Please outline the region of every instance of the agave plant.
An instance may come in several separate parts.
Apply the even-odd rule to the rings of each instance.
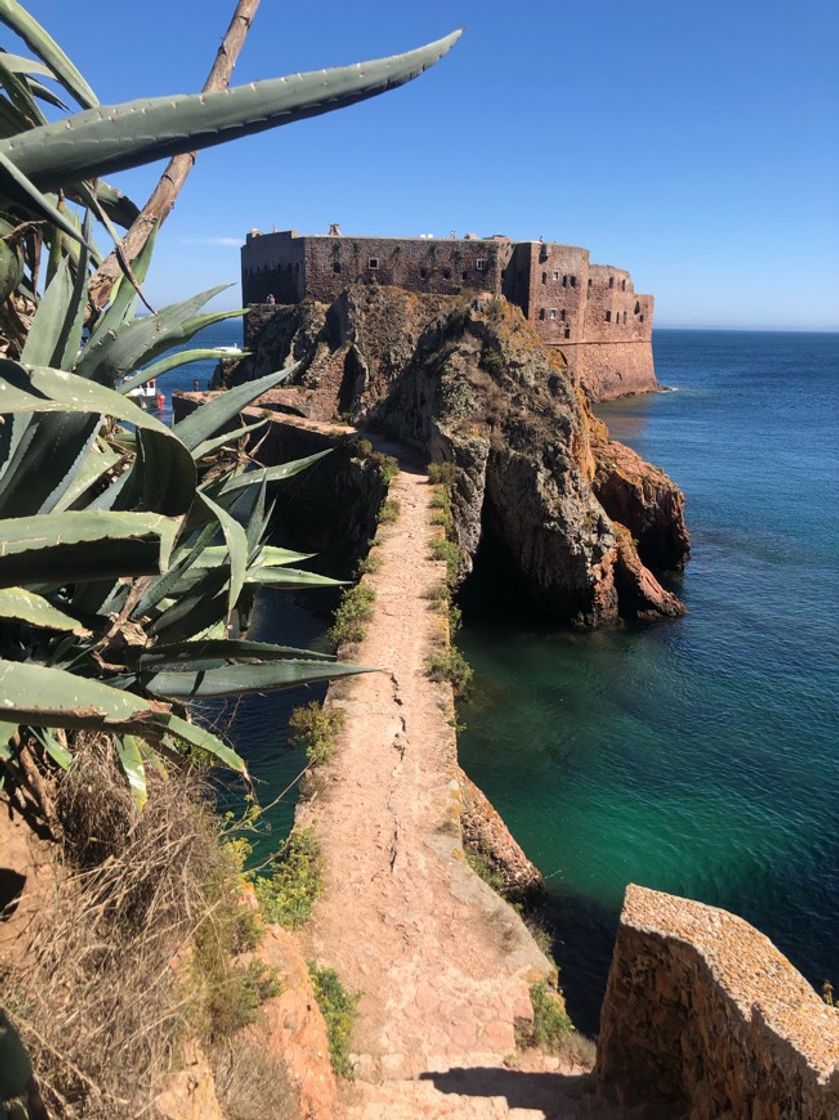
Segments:
[[[238,312],[203,312],[217,288],[140,318],[136,294],[150,264],[152,241],[113,290],[108,306],[98,314],[88,298],[91,269],[101,259],[91,236],[95,217],[115,236],[112,222],[129,222],[136,209],[98,176],[351,104],[409,80],[443,55],[457,35],[400,56],[352,67],[268,81],[226,92],[99,107],[92,89],[56,43],[15,0],[0,0],[0,18],[24,38],[38,60],[0,53],[0,289],[6,358],[0,359],[0,731],[0,758],[6,778],[32,791],[31,763],[66,768],[72,763],[75,732],[89,730],[110,734],[138,805],[145,799],[145,766],[187,746],[245,774],[244,761],[214,734],[189,721],[189,700],[286,687],[360,671],[310,651],[246,640],[245,623],[254,588],[266,585],[290,589],[334,583],[293,566],[307,558],[265,543],[271,513],[267,489],[312,464],[321,456],[265,468],[230,455],[238,440],[251,438],[261,422],[236,420],[245,407],[294,371],[281,371],[223,394],[169,428],[134,405],[128,391],[182,364],[216,353],[203,349],[178,350],[202,328]],[[40,104],[62,105],[43,78],[55,78],[84,110],[48,124]],[[39,295],[41,255],[47,256],[46,287]]]

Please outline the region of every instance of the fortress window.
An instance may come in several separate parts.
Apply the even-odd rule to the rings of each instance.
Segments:
[[[451,268],[443,268],[443,277],[446,279],[451,279],[452,273]]]
[[[634,314],[637,315],[639,314],[641,309],[640,307],[640,303],[641,302],[637,301],[636,302],[634,310]]]
[[[568,277],[567,275],[563,275],[562,280],[562,286],[567,288],[568,284]]]
[[[608,285],[611,290],[614,286],[614,276],[610,276],[609,279],[609,283]]]
[[[540,320],[544,320],[546,316],[546,313],[544,308],[540,308],[539,311],[538,317]]]
[[[549,317],[552,321],[557,319],[557,309],[553,308],[551,308],[549,313]]]
[[[623,323],[626,324],[627,320],[627,313],[624,309],[623,316]]]
[[[572,275],[570,278],[570,286],[572,287],[576,287],[577,285],[577,280],[576,276]]]
[[[622,291],[625,291],[626,289],[626,281],[624,278],[622,281]]]
[[[571,332],[569,327],[566,327],[564,333],[564,338],[569,340]]]
[[[370,257],[368,260],[368,268],[371,270],[377,270],[379,267],[379,257]]]
[[[334,274],[339,274],[341,271],[341,265],[339,261],[335,261],[332,266]]]
[[[479,271],[485,271],[487,264],[487,258],[478,258],[476,261],[476,269]]]
[[[553,274],[553,279],[555,282],[560,280],[560,274],[558,271],[554,271]]]
[[[589,277],[588,280],[588,288],[591,289],[592,287],[593,281],[591,277]]]
[[[547,283],[547,272],[543,271],[541,277],[541,281],[543,285]]]
[[[642,322],[644,321],[644,316],[642,313],[639,317],[639,321]]]
[[[566,311],[567,310],[563,309],[560,312],[560,319],[564,322],[566,319]]]
[[[469,279],[469,274],[467,270],[463,270],[462,273],[462,278],[464,281]]]
[[[606,309],[605,314],[605,321],[607,322],[611,322],[611,311]]]

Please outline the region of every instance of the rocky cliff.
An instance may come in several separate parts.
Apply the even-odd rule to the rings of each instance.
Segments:
[[[547,349],[520,311],[502,298],[419,296],[396,288],[350,287],[329,307],[310,303],[259,312],[246,330],[250,358],[221,370],[221,383],[234,384],[287,363],[299,362],[292,385],[271,394],[270,406],[319,420],[345,415],[377,427],[436,461],[451,461],[457,468],[453,501],[464,578],[475,568],[475,579],[503,577],[503,595],[518,604],[531,606],[556,620],[590,628],[619,618],[677,617],[684,609],[653,573],[680,567],[689,555],[681,492],[666,475],[610,439],[604,425],[593,417],[581,388],[558,351]]]

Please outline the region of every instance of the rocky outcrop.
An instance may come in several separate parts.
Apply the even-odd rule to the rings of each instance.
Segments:
[[[653,572],[681,566],[689,553],[681,493],[666,475],[614,441],[590,412],[585,395],[558,350],[546,348],[532,325],[502,297],[472,299],[419,295],[394,288],[349,287],[330,307],[310,304],[276,310],[275,317],[247,329],[253,355],[227,376],[238,380],[294,360],[300,361],[293,385],[270,393],[270,406],[324,421],[343,414],[381,429],[431,459],[452,461],[458,468],[453,503],[464,578],[472,571],[502,575],[503,593],[559,621],[592,628],[620,617],[643,618],[682,613],[679,601],[661,586]]]
[[[534,864],[529,860],[488,798],[461,769],[458,778],[462,799],[461,803],[460,822],[465,849],[489,861],[500,882],[502,895],[509,901],[528,904],[539,901],[545,893],[544,879]]]
[[[839,1115],[839,1009],[827,1006],[771,942],[742,919],[719,909],[631,885],[627,890],[602,1013],[595,1075],[604,1096],[652,1120],[833,1120]]]

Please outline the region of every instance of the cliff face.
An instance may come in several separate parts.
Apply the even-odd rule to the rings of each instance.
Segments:
[[[689,555],[681,492],[666,476],[614,441],[590,412],[584,394],[559,353],[544,346],[532,325],[506,300],[419,296],[396,288],[349,288],[329,307],[311,304],[279,309],[265,323],[249,326],[247,342],[254,355],[228,374],[230,385],[296,359],[302,363],[292,386],[273,393],[271,405],[323,420],[342,413],[368,422],[435,460],[451,460],[459,468],[453,503],[465,577],[476,563],[480,570],[502,572],[512,594],[554,619],[591,627],[622,617],[647,618],[682,614],[680,601],[662,587],[650,569],[678,568]]]
[[[839,1114],[839,1010],[826,1005],[771,942],[742,919],[719,909],[630,885],[627,892],[603,1007],[595,1073],[602,1093],[643,1118],[677,1120],[834,1120]]]

